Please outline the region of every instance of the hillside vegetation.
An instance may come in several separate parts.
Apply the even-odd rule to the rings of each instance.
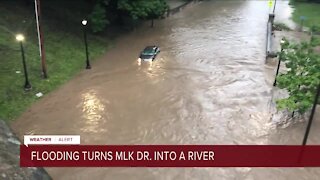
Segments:
[[[0,119],[10,120],[18,116],[30,105],[37,99],[35,94],[39,92],[46,94],[66,82],[81,70],[85,68],[85,52],[81,22],[82,18],[89,12],[80,3],[77,7],[73,4],[64,3],[62,7],[57,1],[43,1],[42,7],[43,21],[43,30],[47,61],[48,75],[49,79],[42,79],[41,74],[41,64],[40,62],[33,2],[28,6],[22,1],[0,1],[0,8],[0,70]],[[88,35],[90,56],[92,60],[101,55],[110,47],[111,43],[106,36]],[[24,82],[24,78],[21,54],[19,45],[15,38],[16,33],[22,33],[25,37],[24,45],[28,72],[30,81],[32,85],[32,90],[26,93],[23,88]]]

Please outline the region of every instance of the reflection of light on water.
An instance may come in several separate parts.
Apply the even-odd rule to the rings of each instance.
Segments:
[[[154,78],[156,75],[157,73],[155,68],[154,70],[154,65],[152,64],[154,64],[151,60],[149,63],[148,61],[148,66],[147,73],[146,73],[149,78]]]
[[[141,59],[139,57],[137,61],[139,66],[141,66]]]
[[[148,70],[151,71],[152,71],[152,67],[153,63],[152,61],[149,62],[149,66]]]
[[[83,106],[82,110],[83,112],[83,116],[86,120],[85,122],[86,126],[82,129],[82,131],[87,132],[97,132],[98,128],[99,130],[99,125],[101,122],[102,118],[102,114],[105,108],[104,106],[98,98],[95,93],[91,91],[92,92],[88,92],[82,95],[83,101]]]
[[[165,73],[165,71],[161,71],[161,70],[163,66],[164,59],[159,57],[155,60],[157,61],[147,60],[145,60],[137,59],[137,63],[139,67],[138,69],[143,71],[149,78],[153,78],[164,75]]]

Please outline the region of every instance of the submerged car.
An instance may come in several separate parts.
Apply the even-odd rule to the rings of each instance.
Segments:
[[[153,61],[157,55],[160,51],[159,47],[155,46],[147,46],[141,53],[139,59],[139,61]]]

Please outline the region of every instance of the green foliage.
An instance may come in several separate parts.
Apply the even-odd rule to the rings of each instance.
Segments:
[[[95,32],[95,33],[103,31],[106,27],[109,22],[107,19],[106,14],[106,10],[103,6],[101,2],[97,2],[99,3],[96,3],[91,14],[90,13],[89,18],[93,32]]]
[[[313,25],[310,30],[312,31],[310,32],[319,33],[320,33],[320,24],[318,25]]]
[[[92,26],[93,32],[102,32],[109,23],[109,19],[113,23],[112,19],[122,18],[122,20],[128,18],[128,17],[135,22],[136,21],[142,19],[155,19],[162,16],[166,12],[169,7],[166,2],[166,0],[96,0],[95,5],[92,12],[89,17]],[[109,12],[108,17],[106,10]]]
[[[316,46],[320,46],[320,36],[317,36],[315,35],[311,37],[311,46],[316,47]]]
[[[48,71],[49,78],[45,80],[40,77],[40,63],[37,36],[35,32],[34,10],[26,8],[23,5],[19,6],[16,2],[12,3],[9,1],[0,1],[0,11],[4,16],[0,20],[0,101],[0,119],[8,120],[12,120],[17,117],[29,107],[33,103],[39,99],[34,95],[41,91],[45,96],[70,79],[80,71],[85,68],[85,56],[83,38],[81,28],[81,23],[77,18],[85,16],[85,13],[78,15],[73,12],[83,12],[81,4],[76,3],[66,7],[67,2],[63,2],[64,6],[56,1],[45,1],[42,5],[44,12],[48,12],[50,6],[50,16],[43,16],[43,32],[45,40],[45,48]],[[92,61],[97,57],[102,55],[110,45],[109,40],[105,37],[89,34],[88,35],[90,57]],[[15,39],[15,32],[23,33],[25,37],[24,43],[26,60],[29,77],[32,88],[28,93],[23,90],[24,79],[21,56],[19,45]],[[51,10],[56,10],[65,14],[55,13]],[[58,17],[65,16],[63,21]]]
[[[134,19],[151,19],[159,17],[163,15],[168,8],[168,6],[165,0],[118,0],[118,8],[126,12]]]
[[[150,19],[154,19],[159,17],[163,15],[169,8],[168,3],[167,5],[166,1],[162,0],[153,0],[155,1],[150,1],[152,2],[151,5],[151,11],[150,9],[149,14],[147,18]]]
[[[289,94],[288,98],[278,100],[277,105],[278,109],[287,109],[291,111],[297,111],[301,113],[301,114],[305,112],[312,106],[317,86],[320,82],[320,56],[312,51],[312,46],[308,43],[292,44],[285,40],[285,42],[282,46],[283,51],[279,53],[280,60],[286,64],[287,72],[278,76],[277,81],[278,87],[282,89],[286,89]]]
[[[320,0],[290,0],[290,3],[303,2],[317,3],[320,3]]]
[[[313,26],[320,26],[320,3],[313,3],[315,2],[314,0],[312,4],[312,1],[300,2],[297,1],[296,3],[295,1],[292,3],[295,9],[293,13],[293,20],[298,24],[302,23],[301,22],[300,17],[305,15],[306,19],[303,24],[305,24],[303,25],[310,28]]]

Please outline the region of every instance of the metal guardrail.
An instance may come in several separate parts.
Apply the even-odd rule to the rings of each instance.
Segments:
[[[277,55],[276,53],[272,51],[272,44],[273,28],[274,19],[275,15],[273,14],[269,14],[269,18],[267,24],[267,30],[266,47],[266,58],[271,57],[276,57]]]
[[[273,14],[269,14],[269,18],[267,24],[267,35],[266,52],[267,56],[271,51],[272,35],[272,29],[274,16]]]

